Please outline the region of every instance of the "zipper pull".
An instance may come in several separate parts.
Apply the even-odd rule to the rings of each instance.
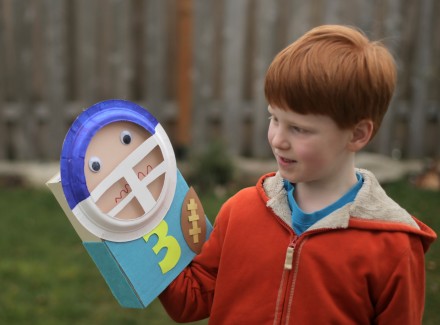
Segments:
[[[286,254],[284,266],[285,271],[286,270],[292,270],[293,258],[295,247],[297,239],[297,236],[295,236],[295,237],[289,245],[287,249]]]
[[[294,247],[292,247],[289,245],[287,249],[285,261],[284,265],[284,269],[286,270],[290,270],[292,269],[293,255],[294,251]]]

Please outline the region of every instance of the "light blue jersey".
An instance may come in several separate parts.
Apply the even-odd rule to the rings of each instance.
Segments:
[[[357,179],[357,183],[345,194],[339,199],[335,202],[328,206],[320,210],[310,213],[305,213],[297,204],[294,197],[294,192],[295,188],[293,184],[286,180],[284,180],[284,187],[287,191],[288,201],[290,208],[292,212],[292,226],[295,232],[299,236],[304,232],[311,226],[320,220],[348,203],[353,202],[355,198],[363,184],[363,179],[361,173],[356,173]]]

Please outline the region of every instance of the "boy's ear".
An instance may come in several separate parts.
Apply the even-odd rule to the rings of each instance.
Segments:
[[[367,145],[370,140],[371,139],[374,127],[372,120],[364,119],[359,122],[353,127],[352,132],[352,136],[351,140],[348,145],[348,149],[351,151],[356,152],[360,150]]]

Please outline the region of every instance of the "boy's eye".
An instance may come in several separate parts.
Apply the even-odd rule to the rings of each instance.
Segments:
[[[307,130],[296,126],[293,126],[291,127],[294,132],[304,134],[309,132]]]

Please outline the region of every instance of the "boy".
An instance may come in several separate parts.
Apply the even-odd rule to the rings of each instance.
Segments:
[[[209,317],[213,324],[421,324],[424,304],[424,253],[436,236],[432,230],[410,215],[387,196],[371,172],[354,168],[354,157],[374,136],[388,107],[395,85],[395,64],[389,52],[379,43],[371,42],[358,30],[341,26],[322,26],[311,30],[277,55],[268,70],[265,83],[265,92],[269,105],[270,122],[268,130],[268,139],[279,167],[278,172],[264,175],[255,186],[241,191],[226,202],[218,214],[212,234],[200,253],[159,298],[168,312],[176,321],[191,321]]]

